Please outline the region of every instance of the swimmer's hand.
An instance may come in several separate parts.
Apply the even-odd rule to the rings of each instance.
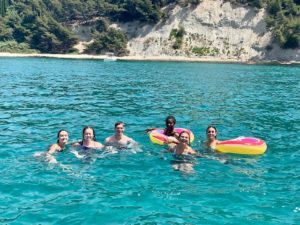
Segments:
[[[52,154],[46,153],[45,156],[46,160],[50,163],[53,164],[57,164],[58,163],[54,156],[50,155]]]
[[[57,164],[58,163],[56,159],[53,157],[51,159],[50,158],[48,162],[52,164]]]
[[[70,171],[73,171],[72,167],[69,165],[60,164],[60,166],[63,170],[64,171],[68,171],[66,172]]]
[[[145,131],[145,133],[148,133],[156,129],[154,128],[147,128]]]
[[[195,156],[200,158],[204,157],[202,153],[198,152],[195,154]]]
[[[110,151],[114,151],[116,149],[112,146],[107,146],[106,145],[105,150]]]
[[[69,152],[73,153],[77,158],[81,159],[85,157],[81,155],[77,152],[78,151],[73,150]]]

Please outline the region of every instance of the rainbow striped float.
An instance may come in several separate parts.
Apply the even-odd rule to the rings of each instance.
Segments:
[[[171,137],[164,134],[164,130],[162,129],[156,129],[152,131],[151,131],[149,135],[149,137],[152,143],[162,145],[166,144],[166,143],[170,138],[174,138],[175,139],[174,137]],[[187,131],[189,133],[190,137],[190,142],[191,144],[194,140],[194,135],[190,130],[183,128],[173,128],[175,129],[173,130],[179,134],[183,131]]]
[[[266,143],[262,140],[254,137],[237,137],[239,138],[229,140],[221,141],[218,142],[216,146],[216,150],[223,153],[243,154],[256,155],[262,154],[266,151],[267,147]]]

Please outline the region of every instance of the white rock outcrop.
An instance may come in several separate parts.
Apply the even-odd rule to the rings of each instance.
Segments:
[[[138,22],[113,24],[113,26],[123,30],[127,34],[128,40],[128,44],[129,56],[144,57],[167,56],[173,56],[195,58],[215,58],[219,60],[232,59],[240,61],[253,61],[268,60],[291,61],[300,61],[300,49],[289,50],[285,50],[278,47],[273,41],[271,32],[266,26],[265,20],[268,15],[264,9],[235,5],[222,0],[204,0],[196,7],[181,7],[177,5],[170,6],[163,10],[168,14],[167,19],[155,25],[136,23]],[[179,49],[174,49],[173,46],[175,39],[170,39],[170,34],[173,29],[179,29],[180,27],[184,28],[185,32],[182,45]],[[201,51],[196,53],[195,48]]]

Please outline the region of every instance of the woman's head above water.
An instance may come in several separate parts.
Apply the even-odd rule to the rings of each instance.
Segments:
[[[210,125],[210,127],[209,125],[206,129],[206,135],[208,140],[213,140],[217,138],[217,130],[215,126]]]
[[[87,126],[83,128],[82,136],[82,140],[85,141],[96,141],[96,135],[94,130],[95,129],[89,126]]]
[[[183,143],[187,143],[185,144],[190,145],[190,135],[188,131],[182,131],[179,135],[179,142]]]
[[[68,132],[65,130],[59,130],[57,134],[57,144],[66,144],[68,141],[69,136],[68,138]]]

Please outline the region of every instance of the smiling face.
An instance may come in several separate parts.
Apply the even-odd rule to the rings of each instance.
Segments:
[[[212,140],[216,139],[217,132],[215,128],[214,127],[211,127],[207,128],[206,132],[207,138],[208,140]]]
[[[94,134],[93,129],[89,128],[85,129],[85,130],[83,134],[83,137],[85,141],[90,141],[94,140]]]
[[[124,129],[124,125],[125,124],[121,123],[115,126],[115,130],[116,134],[120,135],[124,133],[125,127]]]
[[[190,145],[189,144],[189,138],[190,138],[188,133],[186,132],[182,132],[179,137],[180,142],[183,143]]]
[[[60,131],[57,138],[58,138],[58,142],[57,143],[61,144],[65,144],[67,143],[69,138],[68,136],[68,132],[63,130],[61,131]]]
[[[167,119],[166,122],[166,127],[169,129],[173,129],[175,125],[175,121],[172,119]]]

